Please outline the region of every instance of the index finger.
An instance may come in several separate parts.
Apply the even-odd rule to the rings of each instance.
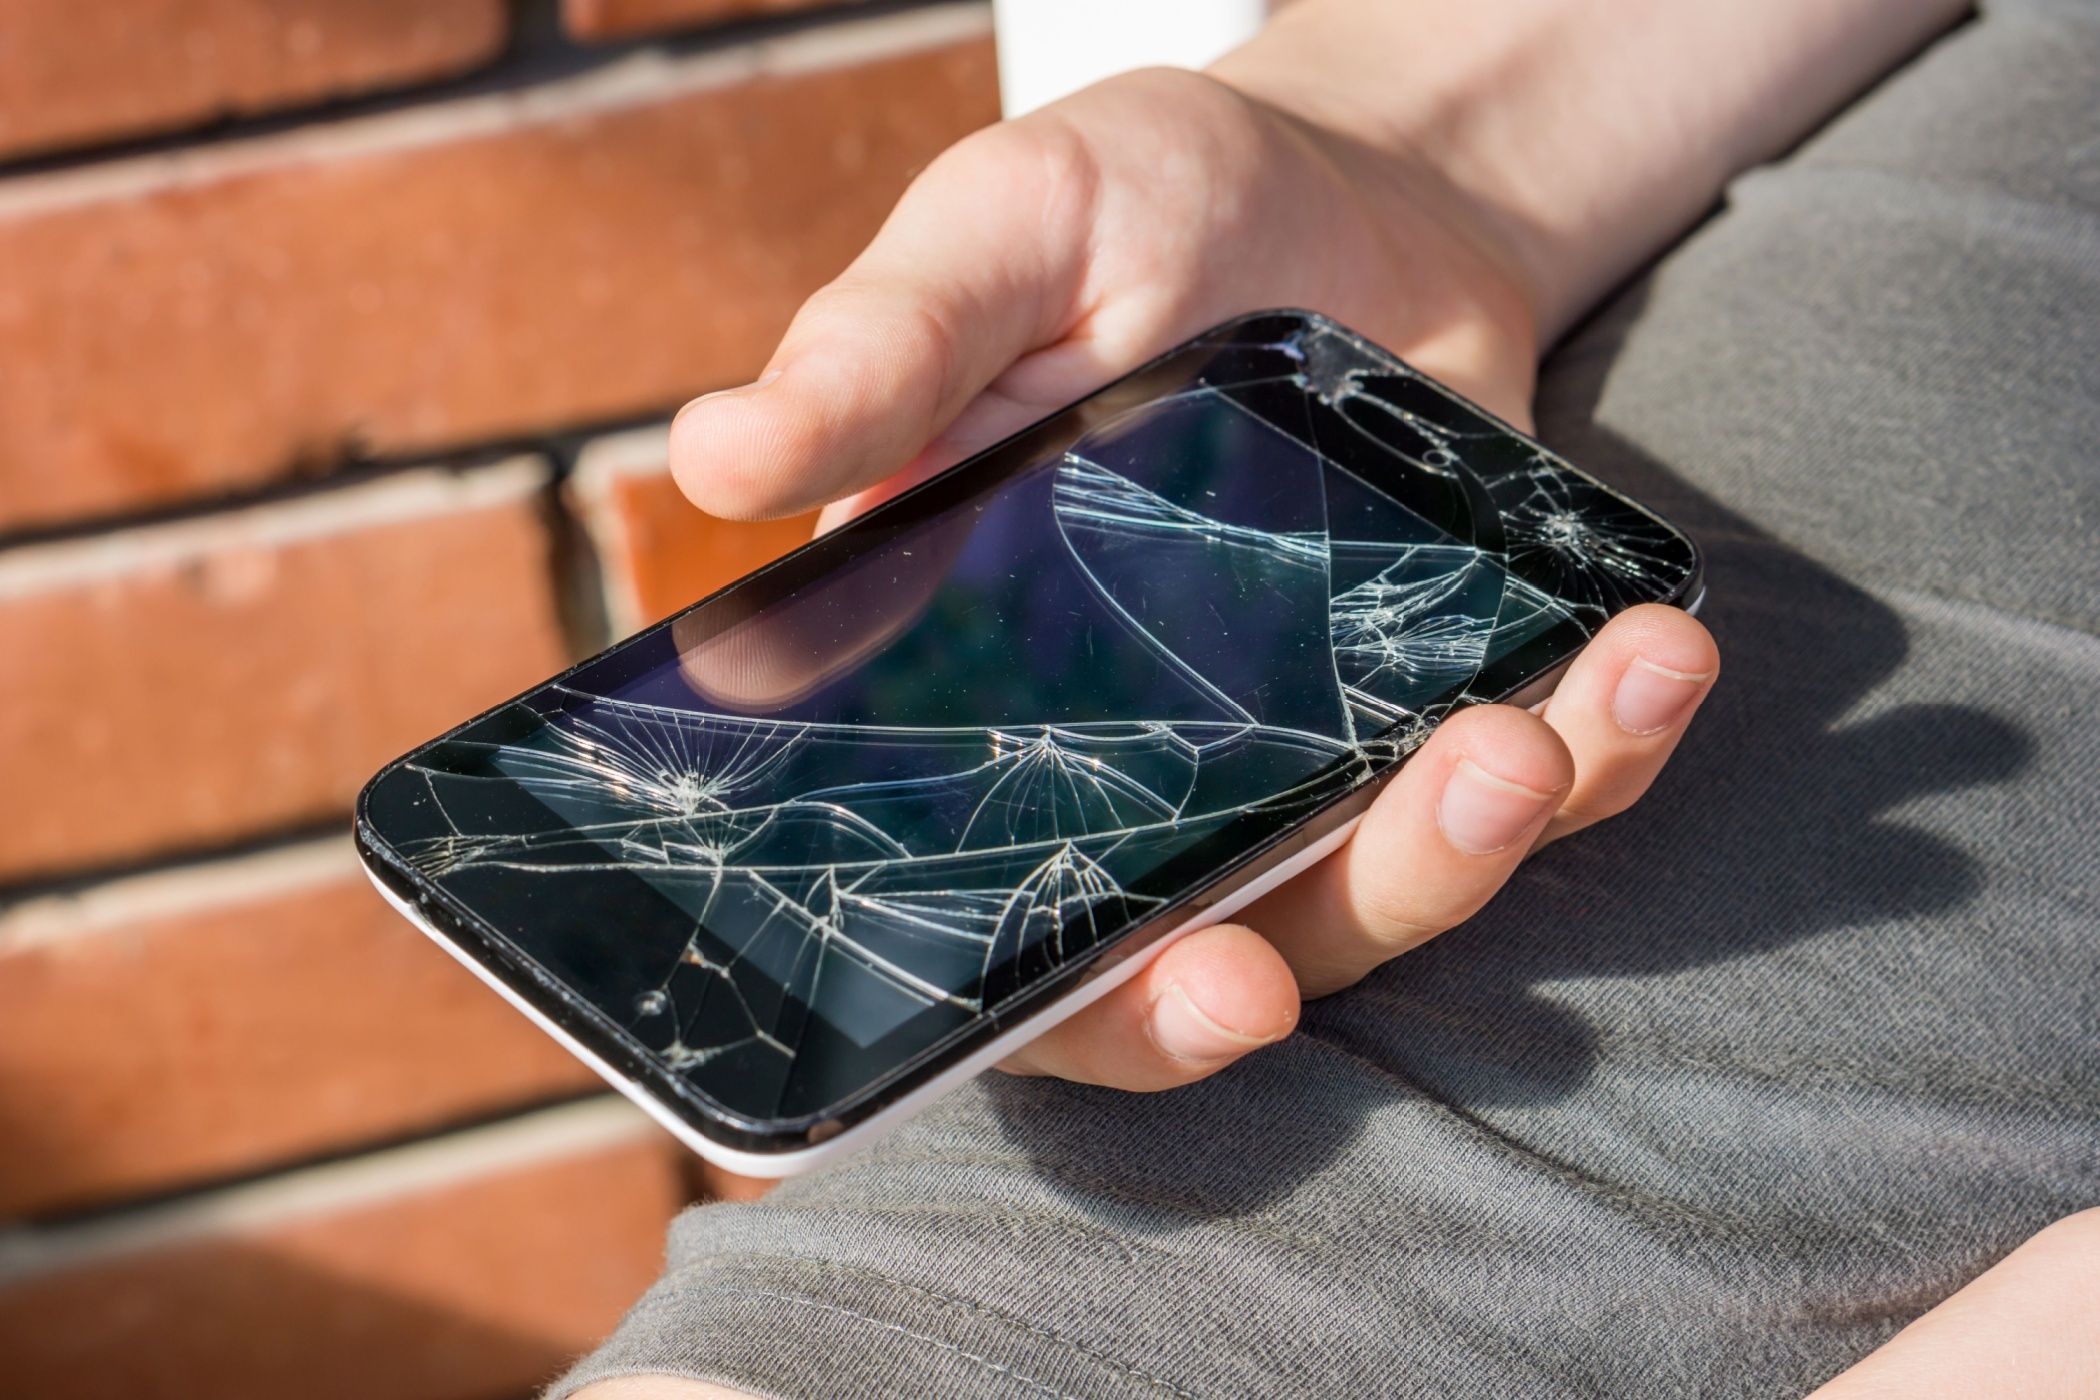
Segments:
[[[804,303],[761,377],[750,386],[707,395],[686,405],[673,424],[670,453],[672,472],[688,498],[709,513],[732,519],[768,518],[800,512],[880,482],[906,464],[1016,358],[1059,337],[1075,318],[1092,204],[1082,153],[1054,122],[990,127],[947,151],[912,184],[873,242],[842,275]]]

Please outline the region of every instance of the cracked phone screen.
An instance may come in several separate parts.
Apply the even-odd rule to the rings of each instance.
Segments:
[[[1676,531],[1350,333],[1312,316],[1270,314],[1225,326],[958,471],[401,761],[368,794],[368,819],[400,859],[502,937],[543,988],[680,1093],[742,1123],[808,1122],[878,1094],[1041,1001],[1135,931],[1151,929],[1229,866],[1390,769],[1452,706],[1497,699],[1566,658],[1616,610],[1678,595],[1694,573],[1693,549]]]

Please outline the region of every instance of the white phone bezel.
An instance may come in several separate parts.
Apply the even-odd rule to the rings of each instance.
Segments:
[[[911,1117],[951,1088],[989,1068],[1025,1044],[1130,980],[1170,945],[1187,934],[1219,922],[1345,845],[1361,818],[1359,814],[1250,879],[1154,941],[1025,1018],[920,1085],[819,1144],[757,1153],[711,1140],[659,1097],[648,1084],[624,1073],[522,996],[494,971],[429,920],[385,881],[362,846],[359,861],[382,896],[406,919],[699,1156],[731,1172],[761,1179],[780,1179],[802,1174],[858,1150]],[[1565,663],[1508,701],[1537,709],[1556,687]],[[1682,609],[1696,616],[1708,599],[1704,579],[1695,579]]]
[[[826,1124],[837,1131],[819,1142],[778,1150],[752,1151],[719,1142],[689,1120],[672,1093],[621,1069],[523,995],[475,951],[464,945],[398,891],[360,840],[360,860],[382,896],[408,920],[701,1157],[732,1172],[759,1178],[782,1178],[806,1172],[860,1148],[913,1115],[951,1087],[987,1069],[1024,1044],[1124,984],[1181,936],[1221,921],[1342,846],[1357,826],[1360,810],[1290,854],[1278,855],[1294,838],[1290,831],[1279,832],[1258,850],[1224,861],[1222,881],[1244,876],[1245,880],[1138,950],[1115,959],[921,1083],[850,1125]],[[1533,705],[1552,693],[1572,656],[1502,697],[1506,704]],[[1685,611],[1697,613],[1706,597],[1698,550],[1692,546],[1692,571],[1678,596]],[[1316,313],[1280,310],[1257,313],[1226,323],[1227,327],[1258,317],[1293,315],[1334,327]],[[1131,372],[1110,390],[1164,365],[1179,348]],[[961,471],[1002,449],[1004,443],[950,470]],[[1360,789],[1336,800],[1368,803],[1371,794]],[[1307,819],[1312,823],[1334,814],[1332,804]],[[601,1015],[594,1030],[618,1031]],[[1526,441],[1536,441],[1502,423],[1501,428]],[[1089,399],[1059,412],[1077,412]],[[1476,405],[1471,410],[1501,422]],[[912,491],[883,508],[895,508]],[[931,489],[933,480],[914,489]]]
[[[359,860],[376,889],[405,918],[699,1156],[728,1171],[748,1177],[780,1179],[805,1173],[861,1148],[910,1118],[947,1090],[993,1066],[1009,1054],[1131,979],[1171,944],[1187,934],[1219,922],[1339,848],[1347,841],[1360,818],[1352,816],[1331,832],[1280,861],[1138,951],[1035,1012],[915,1088],[819,1144],[781,1151],[752,1153],[711,1140],[663,1101],[649,1085],[624,1073],[518,993],[495,972],[459,944],[386,883],[362,848]]]

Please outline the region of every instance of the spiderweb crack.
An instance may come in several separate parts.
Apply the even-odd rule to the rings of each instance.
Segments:
[[[793,1067],[814,1018],[879,1038],[928,1008],[986,1016],[1165,903],[1151,873],[1236,819],[1320,804],[1420,743],[1449,709],[1469,702],[1493,658],[1573,619],[1587,629],[1627,602],[1657,594],[1683,566],[1674,532],[1628,502],[1517,443],[1501,426],[1351,335],[1310,323],[1276,337],[1209,341],[1209,366],[1186,388],[1101,423],[1047,464],[1045,537],[1113,643],[1171,680],[1181,713],[1149,717],[919,725],[757,717],[556,685],[534,694],[500,738],[457,737],[414,766],[439,829],[406,849],[422,872],[442,882],[493,870],[542,881],[617,870],[651,883],[691,917],[690,936],[614,1015],[668,1068],[700,1079],[725,1065]],[[1355,451],[1474,493],[1501,513],[1496,549],[1415,517],[1342,464]],[[1261,407],[1295,385],[1310,416],[1294,437]],[[494,794],[526,791],[556,820],[521,826]],[[1265,463],[1274,480],[1235,476],[1234,453]]]

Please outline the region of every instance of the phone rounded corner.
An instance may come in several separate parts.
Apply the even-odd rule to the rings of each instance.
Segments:
[[[1209,328],[1203,334],[1209,337],[1235,331],[1252,324],[1266,320],[1285,319],[1316,326],[1329,330],[1341,330],[1345,329],[1333,317],[1308,307],[1297,305],[1279,305],[1260,307],[1234,315]]]
[[[842,1150],[850,1151],[859,1145],[848,1132],[823,1143],[772,1152],[735,1148],[699,1132],[682,1139],[688,1148],[709,1164],[736,1175],[776,1183],[806,1175],[822,1166]],[[841,1150],[833,1144],[845,1144]]]
[[[401,863],[400,852],[383,832],[381,823],[374,815],[374,796],[403,772],[409,755],[403,755],[388,762],[363,783],[352,802],[351,832],[355,849],[361,862],[370,870],[376,861],[391,866]]]
[[[1354,337],[1356,333],[1348,330],[1342,323],[1332,316],[1315,308],[1299,305],[1291,305],[1277,309],[1269,314],[1286,315],[1330,331],[1345,333]]]
[[[1004,1023],[994,1016],[973,1051],[969,1041],[941,1042],[919,1060],[890,1067],[884,1079],[812,1117],[757,1116],[730,1104],[758,1095],[710,1096],[702,1078],[648,1059],[650,1052],[581,991],[557,1006],[547,989],[554,980],[495,930],[510,928],[473,906],[424,856],[422,833],[430,816],[457,815],[442,738],[389,762],[362,785],[353,804],[356,847],[371,879],[392,898],[424,906],[409,917],[445,945],[698,1157],[725,1172],[772,1182],[804,1175],[863,1148],[918,1113],[929,1101],[1086,1005],[1139,968],[1182,933],[1217,919],[1347,841],[1372,792],[1405,762],[1405,750],[1358,792],[1358,811],[1337,828],[1314,834],[1311,816],[1271,844],[1240,848],[1252,860],[1290,849],[1291,859],[1252,872],[1230,901],[1215,898],[1215,883],[1178,905],[1189,921],[1121,959],[1127,965]],[[1223,337],[1254,327],[1242,340],[1287,341],[1253,348],[1296,352],[1319,346],[1330,332],[1404,364],[1325,313],[1301,306],[1245,311],[1206,333]],[[1622,495],[1681,542],[1684,575],[1674,589],[1657,568],[1642,593],[1694,612],[1705,600],[1705,554],[1692,535]],[[972,464],[1027,438],[1027,428],[914,489],[937,509],[949,509],[931,493]],[[1535,449],[1539,441],[1424,375],[1433,388]],[[1558,665],[1532,676],[1522,704],[1550,695],[1573,657],[1563,654]],[[1615,497],[1618,493],[1542,448],[1550,461]],[[1566,645],[1572,619],[1541,643],[1542,653]],[[914,496],[908,492],[885,505],[894,515]],[[788,557],[818,557],[819,540]],[[619,644],[623,648],[669,624],[660,623]],[[604,661],[611,651],[545,684]],[[468,956],[477,939],[491,946]],[[1227,863],[1213,881],[1239,868]]]
[[[1683,542],[1689,556],[1686,576],[1669,602],[1689,615],[1697,617],[1709,601],[1709,584],[1706,553],[1698,541],[1691,533],[1672,523],[1666,522]]]
[[[715,1167],[740,1176],[769,1181],[781,1181],[806,1174],[878,1137],[898,1120],[882,1109],[856,1124],[825,1118],[815,1123],[738,1121],[682,1095],[669,1095],[647,1081],[606,1068],[600,1069],[605,1078],[694,1154]],[[598,1065],[594,1056],[585,1052],[586,1062]]]

